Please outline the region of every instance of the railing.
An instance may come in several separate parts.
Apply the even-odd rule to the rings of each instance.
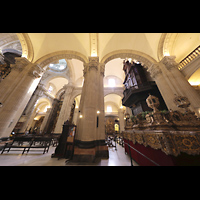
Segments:
[[[188,64],[193,60],[200,55],[200,44],[198,47],[187,56],[179,63],[178,68],[180,70],[181,70]]]

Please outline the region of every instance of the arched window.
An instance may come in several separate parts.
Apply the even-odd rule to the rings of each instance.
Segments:
[[[52,93],[53,89],[53,88],[50,84],[48,91],[50,93]]]
[[[108,83],[109,87],[115,87],[116,83],[115,85],[115,79],[111,78],[113,79],[109,78],[111,79],[108,79]]]

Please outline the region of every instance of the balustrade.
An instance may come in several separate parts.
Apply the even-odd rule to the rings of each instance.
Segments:
[[[198,47],[187,56],[179,63],[178,68],[180,70],[181,70],[188,64],[200,55],[200,44]]]

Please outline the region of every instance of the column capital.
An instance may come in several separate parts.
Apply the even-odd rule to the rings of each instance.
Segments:
[[[70,94],[75,87],[75,85],[73,83],[69,82],[69,83],[64,85],[63,88],[65,90],[65,94]]]
[[[35,92],[35,96],[36,94],[39,98],[40,97],[46,92],[47,92],[47,90],[44,85],[45,84],[39,83]]]
[[[44,84],[40,83],[38,85],[38,90],[46,90]]]
[[[88,58],[89,60],[89,65],[98,65],[99,61],[99,57],[98,56],[94,57],[89,56]]]
[[[89,57],[88,70],[89,70],[93,68],[97,70],[98,70],[99,58],[100,57]]]
[[[158,64],[153,64],[150,68],[149,67],[147,71],[150,72],[150,73],[152,77],[152,78],[156,78],[158,76],[162,74],[162,70],[160,68]]]
[[[42,75],[44,71],[39,65],[33,64],[35,65],[31,66],[29,72],[28,70],[28,75],[34,78],[40,78]]]
[[[92,69],[92,68],[97,70],[98,72],[99,58],[100,57],[93,57],[89,56],[88,58],[89,62],[84,64],[83,76],[84,74],[84,77],[86,73]]]
[[[29,60],[23,57],[16,57],[15,60],[16,61],[15,64],[11,64],[11,68],[14,70],[16,70],[20,72],[25,68],[25,66],[29,65],[30,63],[30,61],[27,61]]]
[[[165,56],[161,61],[162,64],[164,64],[167,70],[170,70],[174,68],[177,68],[178,63],[175,61],[176,56]]]

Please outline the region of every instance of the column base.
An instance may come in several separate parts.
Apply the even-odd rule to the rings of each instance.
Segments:
[[[108,159],[109,157],[109,153],[108,148],[105,144],[105,140],[104,142],[100,141],[92,141],[88,142],[76,141],[76,147],[75,145],[74,150],[73,161],[76,162],[87,162],[91,163],[95,162],[96,158],[104,159]]]
[[[75,162],[88,162],[90,163],[95,162],[96,149],[94,148],[87,149],[83,149],[78,147],[74,147],[74,151],[73,160]]]

